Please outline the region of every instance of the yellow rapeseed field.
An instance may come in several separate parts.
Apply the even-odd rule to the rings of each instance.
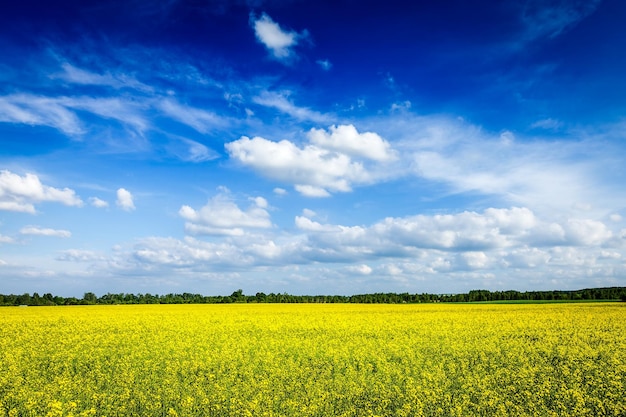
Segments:
[[[4,308],[0,309],[0,416],[454,416],[626,416],[626,303],[600,303],[596,304],[503,305],[430,304],[426,305],[268,305],[264,304],[100,306]]]

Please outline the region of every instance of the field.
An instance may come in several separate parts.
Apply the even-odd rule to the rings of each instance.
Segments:
[[[100,306],[0,308],[0,416],[460,416],[625,416],[626,408],[626,303],[499,305],[424,304],[420,305],[275,305],[269,304]]]

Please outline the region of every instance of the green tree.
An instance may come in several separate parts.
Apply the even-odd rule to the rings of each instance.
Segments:
[[[96,304],[97,302],[97,296],[92,292],[86,292],[85,294],[84,292],[83,301],[87,304]]]

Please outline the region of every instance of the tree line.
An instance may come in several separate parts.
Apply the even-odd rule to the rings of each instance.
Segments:
[[[86,292],[82,298],[57,296],[47,293],[40,295],[36,292],[32,294],[27,293],[20,295],[11,294],[7,295],[0,294],[0,306],[22,306],[91,305],[132,304],[215,304],[238,303],[358,303],[375,304],[428,303],[441,302],[445,303],[464,302],[547,301],[619,300],[626,301],[626,287],[607,287],[565,291],[532,291],[522,292],[513,290],[505,291],[474,290],[460,294],[442,294],[376,293],[346,296],[342,295],[292,295],[285,293],[280,294],[258,292],[254,295],[245,295],[240,289],[227,296],[211,296],[188,293],[175,294],[171,293],[163,295],[153,294],[108,293],[99,297],[91,292]]]

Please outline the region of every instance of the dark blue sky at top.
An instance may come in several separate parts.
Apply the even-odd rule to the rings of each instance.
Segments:
[[[3,46],[8,53],[4,55],[5,62],[40,59],[39,51],[49,45],[81,44],[86,56],[93,57],[89,48],[104,43],[115,49],[136,45],[175,52],[213,72],[234,71],[239,78],[264,73],[275,77],[277,85],[291,85],[307,89],[319,108],[328,107],[345,97],[362,96],[374,107],[375,100],[410,100],[417,111],[460,113],[496,130],[516,125],[523,126],[545,117],[574,119],[584,124],[603,118],[618,117],[624,110],[621,98],[626,91],[623,75],[626,65],[623,49],[626,36],[620,25],[626,20],[626,7],[618,1],[605,1],[583,21],[564,29],[565,37],[549,32],[533,34],[532,20],[539,12],[523,2],[461,1],[425,2],[365,2],[349,1],[327,2],[265,2],[253,5],[236,2],[209,2],[192,1],[170,2],[111,1],[105,2],[80,1],[40,2],[25,1],[6,4],[1,18]],[[293,32],[309,31],[309,38],[297,46],[299,58],[287,66],[267,58],[267,53],[254,38],[249,19],[264,12]],[[97,69],[100,62],[81,62],[81,50],[74,47],[64,53],[89,68]],[[319,71],[316,60],[328,60],[333,66],[332,78]],[[393,77],[396,88],[385,82],[386,76]],[[30,47],[35,54],[30,57],[26,52]]]

